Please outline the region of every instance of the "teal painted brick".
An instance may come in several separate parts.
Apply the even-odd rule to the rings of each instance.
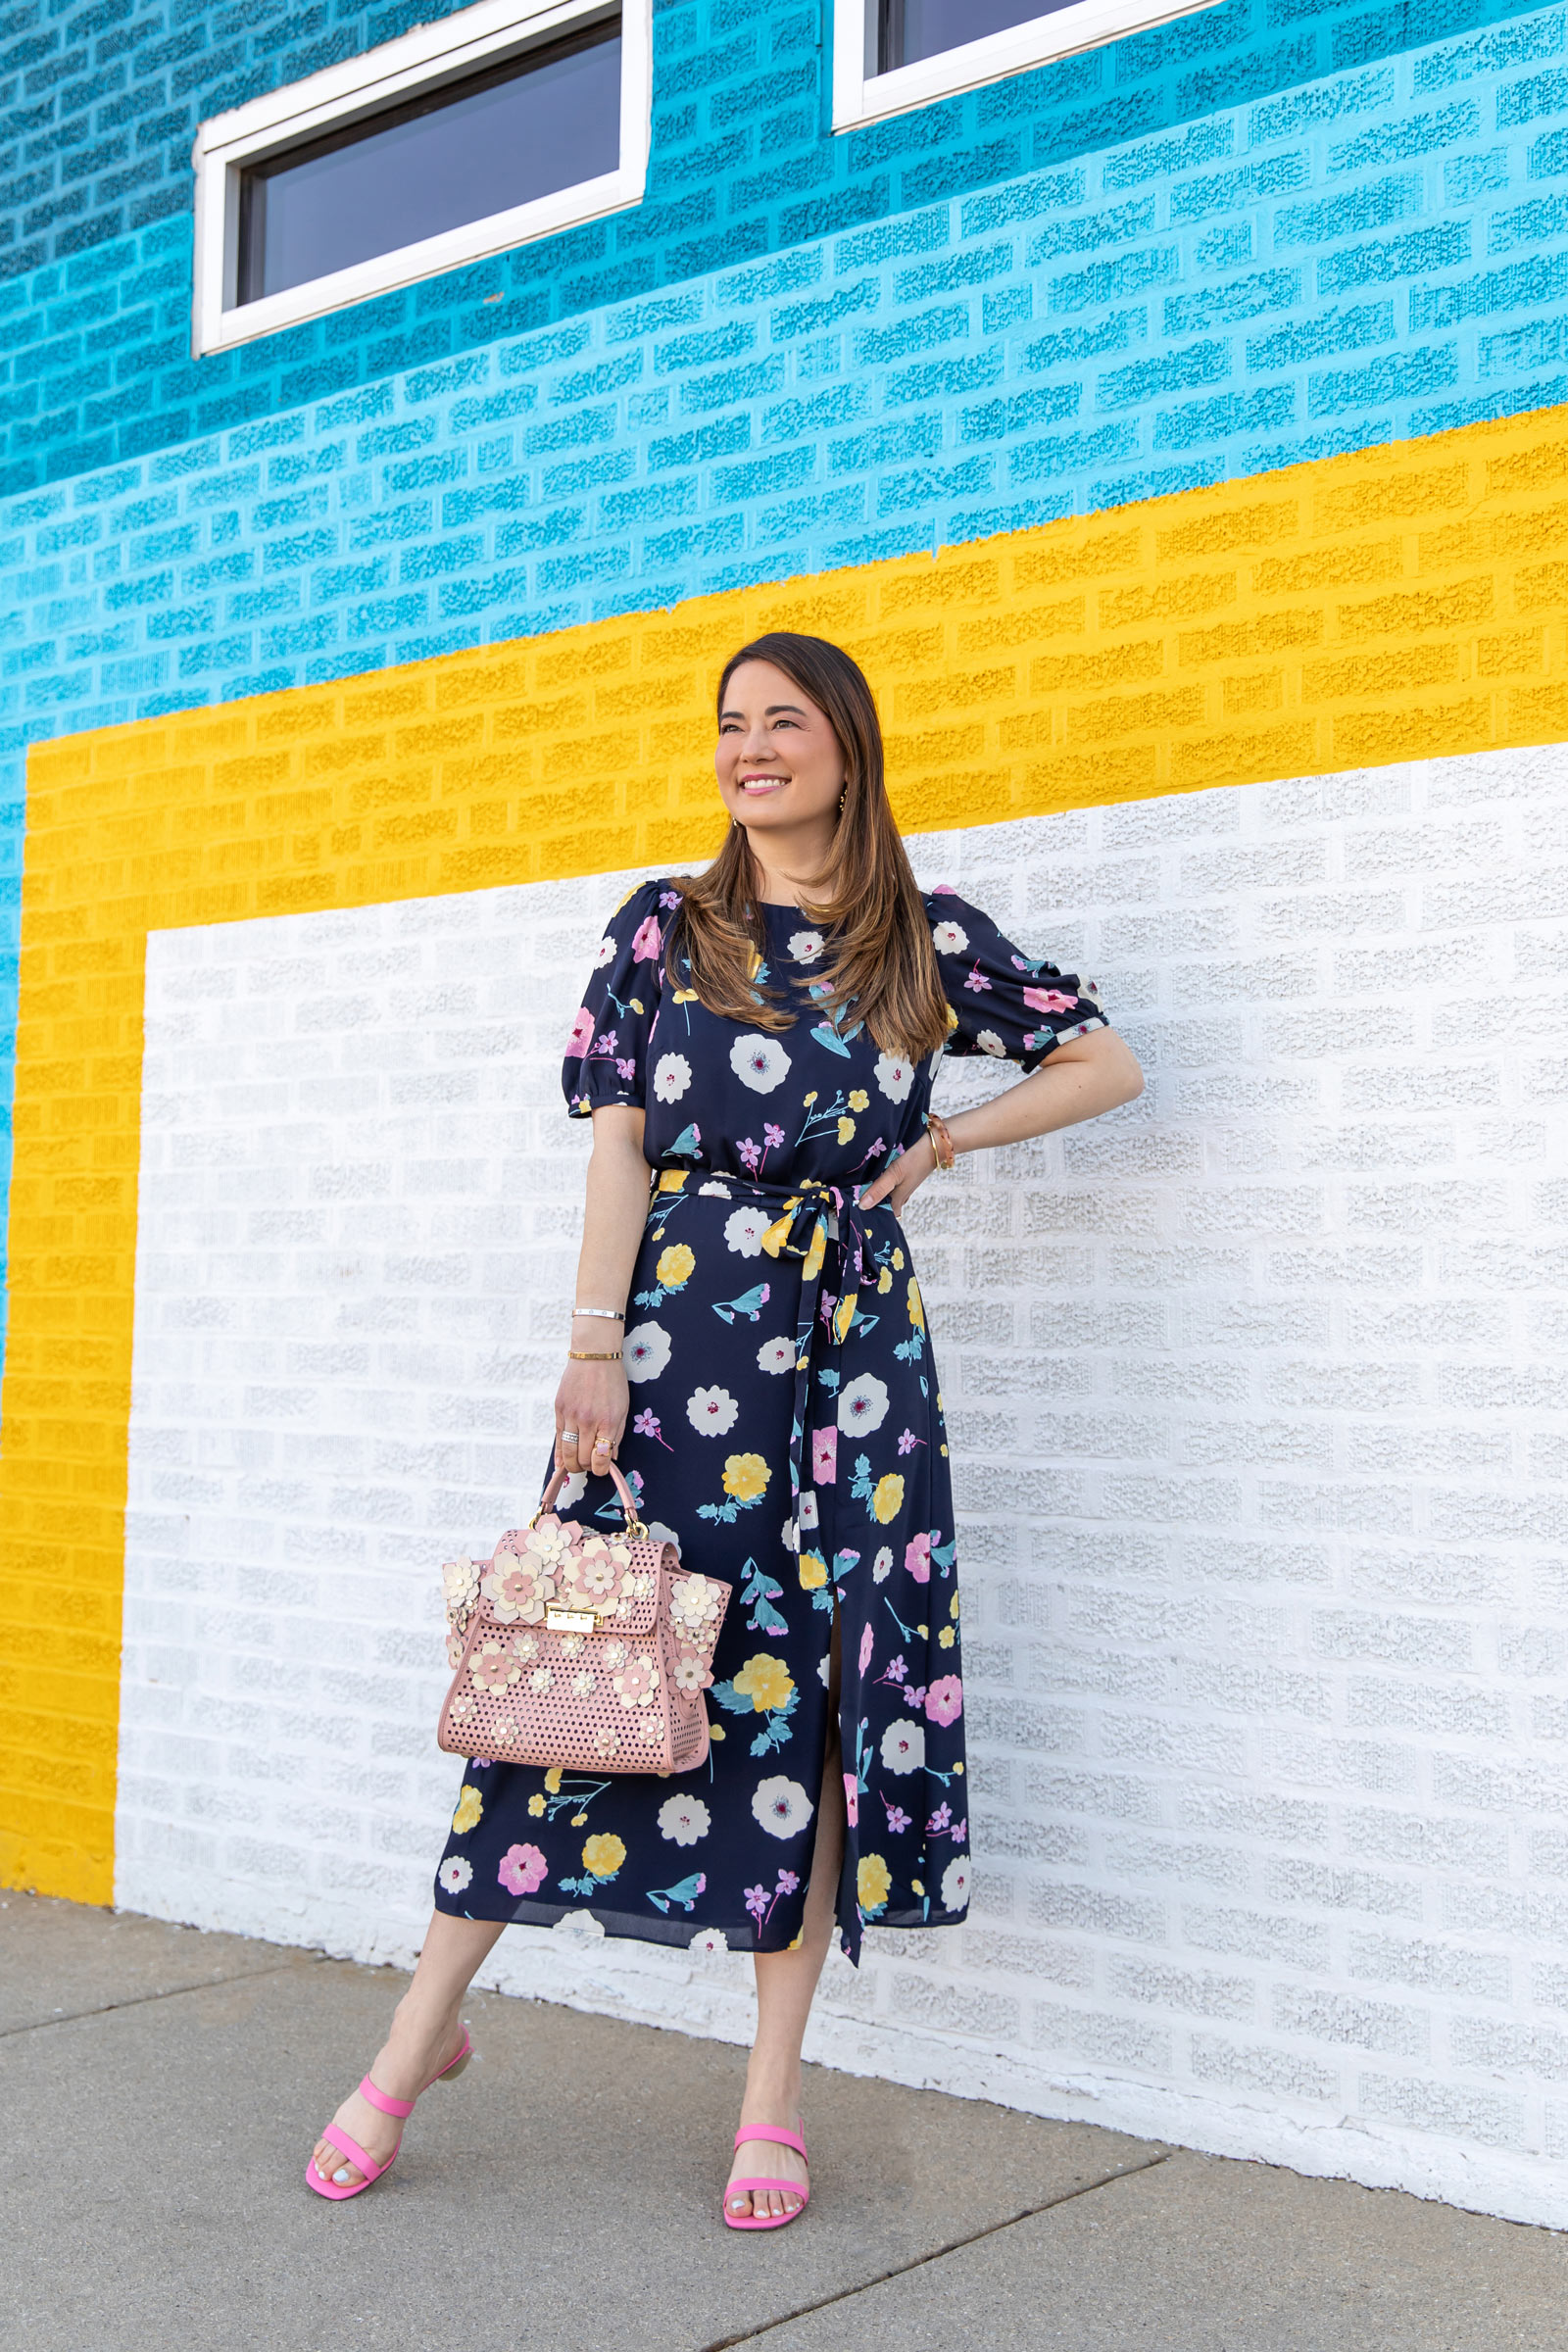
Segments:
[[[1568,194],[1533,200],[1493,218],[1489,227],[1488,249],[1489,255],[1498,255],[1522,245],[1537,245],[1561,236],[1568,227]]]
[[[1419,396],[1458,381],[1458,361],[1453,345],[1441,345],[1391,355],[1358,369],[1326,372],[1311,376],[1308,383],[1308,413],[1312,417],[1341,414],[1349,409],[1363,411]]]
[[[1277,329],[1268,335],[1249,338],[1245,347],[1249,371],[1259,374],[1296,367],[1313,359],[1396,339],[1395,308],[1393,302],[1380,302],[1328,312],[1317,318]]]
[[[1467,100],[1438,111],[1374,125],[1353,138],[1332,145],[1327,158],[1329,172],[1338,174],[1396,161],[1413,160],[1481,135],[1481,111],[1477,101]]]
[[[1230,371],[1230,353],[1228,343],[1208,341],[1170,352],[1100,375],[1096,388],[1097,403],[1102,407],[1144,406],[1165,392],[1223,381]]]
[[[1470,223],[1460,220],[1411,232],[1401,237],[1369,243],[1322,259],[1317,266],[1318,292],[1327,297],[1366,284],[1413,277],[1461,264],[1470,257]]]
[[[1173,245],[1130,253],[1113,262],[1096,264],[1084,270],[1059,276],[1049,284],[1049,308],[1062,313],[1104,306],[1124,299],[1129,295],[1174,279],[1178,272],[1179,253]]]
[[[1163,326],[1167,336],[1198,331],[1220,324],[1238,322],[1274,311],[1296,308],[1301,300],[1301,279],[1298,270],[1271,270],[1190,295],[1165,298],[1163,306]]]
[[[1505,310],[1527,307],[1544,310],[1568,296],[1568,255],[1536,258],[1451,284],[1411,290],[1410,320],[1412,331],[1454,325],[1465,319],[1489,317]]]

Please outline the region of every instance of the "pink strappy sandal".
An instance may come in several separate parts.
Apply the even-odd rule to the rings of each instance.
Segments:
[[[316,2194],[339,2202],[360,2194],[390,2171],[400,2149],[402,2134],[387,2161],[378,2167],[342,2129],[333,2124],[326,2127],[320,2136],[357,2166],[365,2177],[360,2181],[341,2185],[318,2173],[314,2152],[307,2165],[306,2183]],[[429,2079],[413,2100],[400,2100],[381,2091],[367,2075],[358,2086],[361,2095],[379,2112],[406,2122],[419,2097],[437,2081],[454,2079],[464,2071],[474,2052],[466,2026],[460,2051]]]
[[[745,2230],[780,2229],[801,2216],[809,2200],[809,2185],[797,2180],[756,2178],[731,2180],[724,2191],[723,2218],[729,2229]],[[792,2210],[779,2215],[732,2217],[728,2207],[731,2196],[751,2191],[775,2191],[800,2197],[801,2203]],[[745,2142],[760,2140],[788,2146],[808,2162],[803,2123],[802,2132],[762,2125],[743,2126],[736,2133],[734,2145],[737,2151]]]

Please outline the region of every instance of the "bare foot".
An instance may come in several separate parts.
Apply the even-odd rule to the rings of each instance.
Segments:
[[[369,2069],[370,2081],[390,2097],[413,2101],[437,2071],[456,2057],[466,2030],[460,2018],[450,2014],[434,2018],[407,2014],[407,1998],[395,2010],[391,2033]],[[331,2121],[379,2167],[384,2167],[398,2146],[405,2123],[376,2109],[356,2089],[344,2100]],[[323,2138],[316,2143],[313,2160],[318,2176],[340,2187],[360,2183],[366,2176],[341,2150]]]
[[[803,2194],[777,2189],[750,2191],[726,2189],[725,2212],[735,2219],[776,2217],[797,2213],[804,2203],[808,2177],[806,2161],[792,2148],[770,2140],[743,2140],[736,2150],[729,2180],[751,2178],[800,2181]],[[795,2131],[804,2139],[804,2119],[796,2112],[785,2113],[749,2099],[744,2101],[740,2128],[744,2131],[748,2124],[765,2124]]]

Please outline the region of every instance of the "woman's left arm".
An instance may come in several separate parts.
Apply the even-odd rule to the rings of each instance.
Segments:
[[[1112,1029],[1101,1028],[1059,1044],[1031,1074],[984,1104],[956,1114],[947,1123],[957,1154],[1032,1139],[1085,1121],[1138,1098],[1145,1084],[1140,1063],[1122,1039]],[[929,1135],[924,1136],[860,1192],[860,1204],[867,1208],[889,1199],[897,1213],[937,1165]]]

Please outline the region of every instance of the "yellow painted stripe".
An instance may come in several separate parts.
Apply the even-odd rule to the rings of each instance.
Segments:
[[[147,931],[572,876],[635,863],[701,861],[716,843],[710,699],[718,662],[743,637],[780,625],[835,636],[863,660],[884,702],[895,806],[906,828],[938,829],[1129,798],[1568,737],[1568,413],[1558,409],[950,551],[708,600],[341,684],[67,739],[36,750],[29,768],[8,1339],[0,1461],[0,1877],[84,1899],[110,1900],[141,1075],[142,971]]]

